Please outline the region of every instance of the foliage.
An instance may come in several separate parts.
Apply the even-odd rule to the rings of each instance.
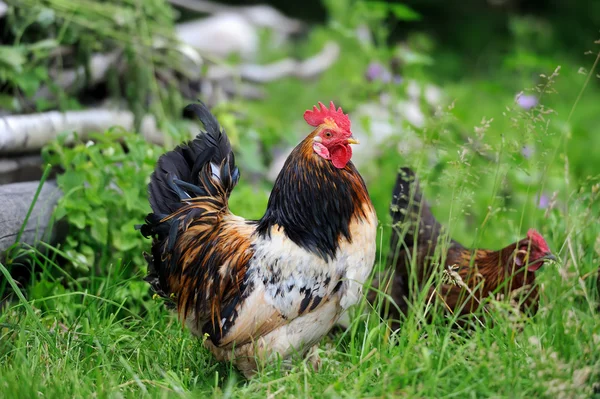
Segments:
[[[7,3],[16,6],[10,8],[8,37],[14,44],[0,53],[0,80],[3,84],[0,105],[10,110],[21,112],[33,109],[41,111],[49,109],[77,109],[81,106],[75,97],[90,86],[90,62],[94,54],[111,53],[122,54],[123,63],[110,68],[113,77],[107,88],[115,98],[125,99],[139,121],[148,110],[147,103],[150,97],[150,110],[162,123],[167,116],[179,115],[182,105],[181,96],[174,88],[175,82],[170,73],[175,72],[187,76],[179,44],[175,38],[173,9],[162,0],[153,0],[141,2],[130,0],[101,2],[90,0],[74,2],[62,0],[12,0]],[[68,72],[77,72],[74,82],[61,83],[61,75]],[[162,78],[160,85],[155,74],[161,74]],[[126,88],[122,82],[127,82]]]
[[[53,217],[59,220],[66,218],[70,228],[69,236],[61,248],[72,266],[78,275],[88,275],[92,272],[102,276],[105,272],[97,266],[122,260],[124,264],[143,265],[142,252],[147,243],[133,227],[141,223],[150,210],[147,200],[146,187],[158,156],[163,152],[162,148],[147,143],[141,135],[123,132],[119,128],[104,133],[92,135],[90,141],[76,144],[72,149],[65,145],[66,135],[62,136],[45,149],[45,157],[48,163],[65,168],[64,172],[57,177],[57,182],[64,195],[59,201]]]

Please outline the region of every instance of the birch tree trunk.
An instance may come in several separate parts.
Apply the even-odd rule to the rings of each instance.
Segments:
[[[68,111],[63,113],[56,111],[25,115],[11,115],[0,118],[0,154],[23,153],[30,153],[38,151],[46,144],[57,137],[61,132],[76,132],[81,139],[86,139],[90,133],[103,132],[111,127],[120,126],[129,131],[134,128],[134,116],[132,112],[126,111],[103,109],[90,109],[82,111]],[[140,132],[148,141],[159,144],[164,143],[164,137],[157,127],[154,117],[146,116],[142,121]]]

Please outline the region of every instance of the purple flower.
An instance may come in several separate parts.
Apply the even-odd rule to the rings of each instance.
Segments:
[[[385,69],[382,64],[375,62],[373,62],[369,64],[369,65],[366,72],[366,76],[367,80],[372,81],[377,79],[381,76]]]
[[[385,83],[389,83],[392,79],[392,76],[389,70],[380,63],[376,62],[372,62],[368,67],[365,75],[368,81],[374,81],[379,80]]]
[[[517,97],[517,104],[522,108],[526,110],[530,110],[530,109],[535,107],[538,103],[538,100],[536,96],[532,95],[526,95],[522,94]]]
[[[539,197],[538,202],[538,208],[543,209],[549,208],[548,207],[550,203],[550,199],[546,194],[542,193]]]
[[[531,158],[534,152],[534,149],[530,146],[526,145],[522,147],[521,154],[527,159]]]

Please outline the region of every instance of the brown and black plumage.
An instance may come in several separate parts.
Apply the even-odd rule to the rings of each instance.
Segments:
[[[260,220],[247,220],[233,214],[228,207],[228,199],[240,176],[228,138],[214,117],[203,104],[187,107],[196,113],[207,131],[160,157],[148,188],[152,211],[141,228],[142,234],[153,239],[147,278],[155,292],[170,301],[192,332],[199,336],[207,334],[206,344],[218,360],[231,361],[248,377],[256,373],[257,360],[266,361],[278,355],[285,359],[295,353],[304,353],[327,333],[344,310],[358,301],[363,284],[372,269],[375,253],[376,217],[363,180],[350,160],[352,152],[349,144],[357,143],[351,136],[349,119],[341,110],[321,105],[305,113],[305,120],[315,128],[291,153],[274,185],[265,214]]]
[[[535,273],[547,260],[555,259],[542,236],[533,229],[529,230],[526,237],[499,250],[477,249],[470,249],[447,237],[443,226],[437,221],[423,196],[414,172],[408,168],[402,168],[398,174],[390,208],[393,224],[389,262],[393,269],[393,275],[389,287],[390,295],[402,313],[406,313],[410,304],[414,302],[417,292],[424,288],[424,284],[431,284],[428,297],[443,302],[443,307],[452,313],[467,314],[475,312],[484,298],[500,293],[509,296],[521,291],[520,308],[536,312],[538,304],[538,291],[535,282]],[[392,320],[398,320],[400,315],[395,306],[388,306],[389,316]],[[451,281],[437,285],[438,278],[430,279],[432,275],[440,277],[445,273]]]

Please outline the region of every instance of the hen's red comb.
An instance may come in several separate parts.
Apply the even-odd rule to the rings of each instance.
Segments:
[[[527,237],[529,238],[532,243],[538,247],[540,251],[545,252],[550,252],[549,248],[544,238],[534,229],[529,229],[527,233]]]
[[[341,106],[337,110],[332,100],[330,103],[330,107],[328,108],[321,102],[318,103],[319,108],[315,105],[312,110],[307,110],[304,114],[304,118],[307,123],[312,126],[318,126],[325,122],[326,118],[332,121],[341,129],[350,133],[350,121],[347,115],[343,113]]]

